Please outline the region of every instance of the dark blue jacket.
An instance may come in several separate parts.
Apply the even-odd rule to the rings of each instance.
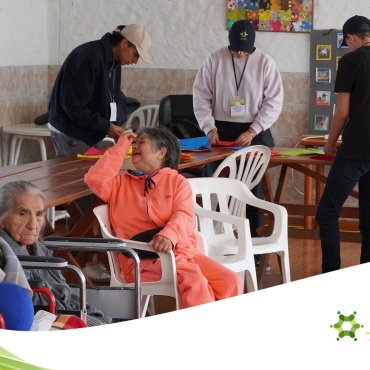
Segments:
[[[114,60],[112,45],[109,32],[99,40],[88,42],[79,46],[72,51],[66,59],[59,72],[52,90],[49,105],[49,121],[51,125],[64,134],[83,141],[91,146],[102,140],[106,136],[110,122],[110,102],[118,100],[121,80],[121,65]]]

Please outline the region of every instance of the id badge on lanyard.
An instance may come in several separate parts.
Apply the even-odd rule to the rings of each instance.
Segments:
[[[113,64],[110,71],[109,72],[109,91],[111,100],[110,105],[110,122],[116,122],[117,120],[117,105],[115,101],[114,93],[114,89],[115,75],[114,62]],[[113,74],[112,72],[113,70]]]
[[[116,102],[111,102],[110,105],[110,112],[111,110],[110,118],[110,122],[116,122],[117,118],[117,107]]]
[[[231,111],[231,118],[241,118],[245,116],[246,114],[246,108],[244,99],[240,99],[238,96],[237,98],[233,99],[230,101]]]
[[[237,95],[235,98],[230,100],[230,112],[231,118],[243,118],[246,114],[246,110],[245,99],[243,99],[238,96],[239,88],[240,87],[248,60],[248,56],[247,58],[244,65],[239,81],[237,80],[235,67],[233,55],[232,56],[231,54],[234,73],[235,83],[236,87]]]

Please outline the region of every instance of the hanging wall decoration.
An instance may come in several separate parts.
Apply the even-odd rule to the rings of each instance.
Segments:
[[[227,0],[227,25],[228,30],[236,20],[243,19],[247,19],[253,24],[256,31],[283,32],[311,32],[313,25],[313,0],[262,0],[258,1],[244,0]]]
[[[309,134],[323,135],[328,133],[337,104],[337,94],[334,93],[334,88],[338,65],[340,58],[347,53],[350,49],[341,46],[343,38],[343,34],[341,30],[333,29],[325,29],[321,30],[312,30],[310,33],[310,79],[309,102],[308,129]]]

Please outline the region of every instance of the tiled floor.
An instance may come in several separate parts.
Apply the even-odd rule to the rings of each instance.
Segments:
[[[321,274],[321,252],[320,241],[316,240],[289,239],[289,253],[291,276],[291,280],[294,281]],[[342,242],[341,246],[342,268],[353,266],[359,263],[360,255],[360,244],[356,243],[346,243]],[[270,255],[269,262],[271,269],[264,277],[262,289],[267,289],[275,286],[281,284],[281,275],[276,255]],[[155,310],[156,314],[166,313],[175,309],[174,299],[170,297],[155,296],[154,300]],[[61,228],[65,227],[65,222],[59,221]]]
[[[320,242],[315,240],[289,239],[289,247],[291,276],[291,280],[294,281],[321,274],[321,251]],[[359,263],[360,253],[360,244],[356,243],[342,243],[341,248],[342,268],[353,266]],[[271,271],[265,275],[263,282],[264,282],[262,289],[267,289],[275,286],[281,284],[281,276],[276,255],[271,255],[269,259],[269,263],[271,267]],[[156,314],[163,313],[174,310],[174,300],[169,297],[159,297],[155,297],[155,306]]]

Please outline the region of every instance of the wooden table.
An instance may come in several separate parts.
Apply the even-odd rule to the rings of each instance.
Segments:
[[[92,165],[96,163],[97,159],[78,159],[75,155],[22,165],[14,166],[8,166],[0,168],[0,187],[8,182],[22,179],[32,182],[41,189],[46,199],[45,208],[63,205],[76,223],[67,236],[85,237],[96,224],[96,219],[92,209],[103,202],[98,197],[92,208],[85,213],[81,212],[74,201],[92,193],[83,180],[84,175]],[[285,191],[288,179],[288,173],[290,169],[300,172],[318,182],[323,186],[326,181],[323,168],[331,165],[332,161],[316,159],[305,156],[290,157],[272,156],[269,165],[269,169],[281,167],[277,186],[274,192],[270,180],[269,171],[266,171],[262,181],[266,200],[280,204],[286,207],[289,215],[300,215],[312,217],[316,214],[318,198],[313,205],[311,201],[305,198],[304,204],[289,204],[284,202]],[[181,163],[179,167],[180,171],[188,168],[200,166],[216,160],[222,160],[235,151],[228,148],[214,148],[209,152],[194,152],[191,162]],[[303,229],[289,228],[289,238],[318,239],[318,230],[311,225],[305,225]],[[358,218],[358,208],[343,208],[341,216]],[[360,235],[355,233],[341,233],[341,240],[359,242]],[[133,168],[130,160],[126,160],[122,169]],[[272,151],[277,152],[291,148],[272,148]],[[70,257],[69,262],[82,267]],[[357,193],[352,191],[351,196],[357,197]],[[317,169],[308,169],[308,165]],[[273,225],[271,220],[268,225]]]
[[[97,221],[92,209],[103,202],[97,197],[94,204],[87,212],[83,212],[75,201],[80,198],[92,194],[89,188],[84,182],[84,176],[92,165],[96,163],[97,159],[78,158],[75,156],[69,156],[21,165],[0,167],[0,187],[11,181],[24,180],[29,181],[38,186],[45,196],[45,209],[61,205],[67,210],[75,225],[69,232],[67,236],[76,237],[92,236],[91,232]],[[215,148],[209,152],[194,152],[191,161],[179,164],[179,170],[203,165],[216,160],[221,160],[227,157],[233,150],[226,148]],[[122,170],[134,168],[130,159],[126,159]],[[69,262],[81,268],[77,260],[70,255],[66,257]],[[87,277],[87,282],[90,286],[91,283]],[[53,231],[49,227],[49,233]]]
[[[15,166],[0,167],[0,187],[8,182],[23,179],[32,182],[41,189],[46,199],[45,206],[48,208],[60,205],[64,206],[76,222],[76,226],[70,231],[70,236],[85,236],[95,221],[95,217],[92,210],[84,214],[74,205],[75,200],[92,193],[83,180],[84,175],[97,159],[79,159],[74,156],[70,156]],[[266,172],[263,181],[266,200],[284,205],[287,209],[289,215],[299,215],[313,217],[316,213],[317,205],[321,192],[316,191],[316,199],[310,199],[306,196],[303,204],[289,204],[284,201],[286,186],[289,180],[288,175],[289,169],[300,172],[317,183],[316,187],[323,188],[326,178],[323,167],[331,165],[332,161],[310,158],[310,156],[283,157],[279,156],[272,156],[269,165],[269,169],[281,166],[277,187],[273,191],[268,170]],[[179,171],[189,168],[200,166],[216,160],[222,160],[235,151],[228,148],[214,148],[209,152],[193,152],[193,157],[191,161],[179,164]],[[304,224],[304,230],[290,230],[290,237],[317,239],[318,233],[312,224]],[[345,207],[342,211],[341,217],[358,218],[358,207]],[[355,234],[344,233],[342,241],[352,240],[359,240],[359,235]],[[127,159],[122,169],[133,168],[131,160]],[[271,148],[276,152],[291,148]],[[312,189],[305,189],[306,194],[312,195]],[[358,198],[357,192],[352,191],[351,196]]]
[[[289,237],[293,237],[303,239],[319,239],[318,230],[312,221],[312,219],[316,214],[318,204],[321,197],[326,178],[324,170],[325,166],[331,166],[333,160],[316,159],[306,155],[296,156],[285,157],[281,156],[271,157],[268,169],[270,169],[281,166],[278,182],[275,192],[273,191],[268,171],[267,170],[262,180],[264,188],[265,199],[272,202],[283,205],[287,209],[289,216],[294,215],[300,215],[305,217],[304,229],[294,228],[289,228]],[[304,204],[297,204],[285,203],[284,199],[287,182],[289,181],[288,174],[290,169],[297,171],[305,175],[311,181],[305,182]],[[340,217],[347,218],[358,218],[358,207],[343,207]],[[361,238],[360,233],[351,233],[341,232],[341,241],[345,241],[360,242]],[[316,182],[316,196],[313,197],[312,192],[313,182]],[[273,151],[278,152],[285,150],[289,150],[291,148],[272,148]],[[352,190],[351,196],[358,199],[358,193]]]
[[[0,167],[0,187],[8,182],[22,179],[31,182],[39,187],[42,191],[46,199],[45,204],[46,209],[60,205],[64,206],[72,218],[76,221],[76,225],[70,232],[69,236],[85,236],[92,224],[92,220],[96,221],[92,211],[83,214],[74,203],[75,200],[91,194],[90,190],[83,180],[85,174],[91,166],[95,164],[97,159],[76,158],[76,156],[69,156],[21,165]],[[234,151],[227,148],[215,148],[209,152],[194,152],[192,161],[179,164],[179,170],[202,165],[217,160],[221,160],[225,158]],[[122,170],[129,168],[134,168],[130,159],[126,159]]]

